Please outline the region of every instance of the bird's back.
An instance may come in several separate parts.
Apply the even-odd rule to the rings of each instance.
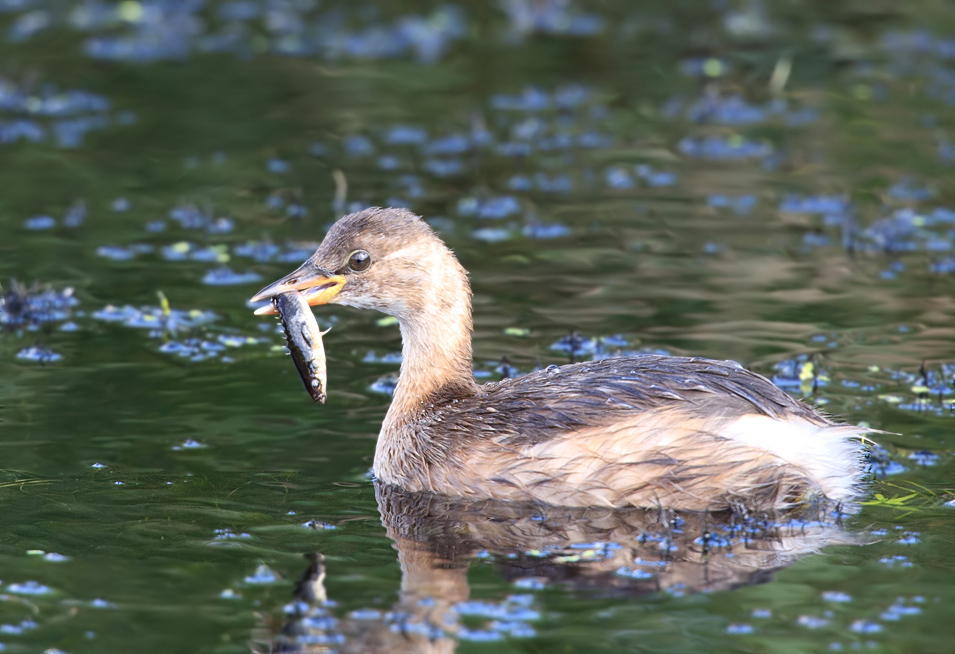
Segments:
[[[606,359],[563,366],[552,366],[521,377],[484,385],[477,395],[443,401],[435,416],[442,426],[435,431],[451,437],[457,432],[514,446],[536,445],[572,430],[605,426],[639,413],[677,410],[691,412],[695,418],[719,420],[747,415],[756,415],[779,419],[797,418],[821,425],[828,424],[827,420],[813,409],[792,398],[764,377],[745,369],[735,362],[655,355],[642,355]]]

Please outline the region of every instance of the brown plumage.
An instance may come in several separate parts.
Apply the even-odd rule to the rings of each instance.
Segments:
[[[736,363],[694,358],[651,356],[624,357],[545,369],[520,378],[478,386],[472,376],[470,287],[465,269],[425,222],[406,210],[370,209],[346,216],[333,225],[317,252],[296,271],[261,291],[254,300],[300,289],[310,305],[333,303],[382,311],[398,318],[403,340],[403,361],[395,396],[379,435],[373,471],[380,480],[414,491],[429,491],[455,496],[531,501],[570,506],[657,506],[715,510],[733,506],[780,507],[823,494],[836,501],[852,500],[860,488],[862,429],[836,424]]]

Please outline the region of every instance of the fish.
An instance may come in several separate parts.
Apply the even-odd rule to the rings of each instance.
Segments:
[[[325,403],[327,398],[327,377],[325,352],[322,338],[329,330],[322,332],[304,296],[299,291],[292,291],[271,297],[272,304],[279,313],[287,342],[287,346],[305,387],[314,402]]]

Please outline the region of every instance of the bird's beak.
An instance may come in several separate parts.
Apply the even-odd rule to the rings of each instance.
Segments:
[[[260,290],[250,301],[255,302],[291,291],[300,291],[310,306],[320,305],[329,303],[340,291],[347,281],[344,276],[332,273],[316,265],[309,261],[290,274]],[[255,315],[275,314],[276,311],[271,303],[256,310]]]

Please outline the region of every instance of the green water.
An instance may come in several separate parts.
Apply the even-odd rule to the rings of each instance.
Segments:
[[[0,78],[41,97],[47,84],[108,97],[111,122],[68,149],[53,140],[0,142],[0,279],[72,290],[78,303],[57,320],[9,325],[0,338],[0,652],[238,652],[277,649],[296,581],[309,566],[302,554],[323,552],[332,628],[312,622],[313,651],[604,652],[949,652],[955,589],[955,531],[952,394],[954,279],[949,269],[955,223],[935,210],[955,207],[950,167],[955,66],[950,50],[955,14],[945,3],[801,3],[596,3],[572,6],[603,21],[590,37],[538,32],[519,38],[498,5],[462,4],[464,30],[439,59],[290,57],[262,52],[263,27],[253,29],[250,56],[192,51],[178,59],[141,63],[90,58],[65,3],[37,3],[1,13]],[[569,359],[551,346],[573,329],[587,338],[609,337],[607,351],[655,350],[738,361],[764,374],[798,377],[787,388],[839,416],[887,431],[875,437],[900,472],[874,480],[869,504],[843,524],[790,529],[755,548],[807,550],[799,556],[751,562],[744,547],[684,562],[695,535],[683,537],[669,567],[640,582],[614,572],[632,562],[568,544],[601,540],[648,553],[641,539],[660,517],[548,513],[541,521],[507,508],[386,505],[385,528],[368,470],[388,396],[370,388],[398,365],[364,360],[400,351],[398,330],[379,315],[330,306],[315,313],[328,326],[329,404],[312,406],[270,320],[256,318],[245,302],[258,288],[295,268],[300,260],[258,262],[235,251],[248,241],[301,242],[307,251],[352,203],[386,205],[396,199],[432,221],[470,272],[474,291],[476,371],[490,381],[503,355],[521,372]],[[163,335],[96,317],[107,305],[160,308],[159,291],[173,310],[212,312],[213,322]],[[402,634],[389,610],[421,625],[428,601],[456,603],[466,564],[470,597],[486,604],[436,635]],[[416,6],[273,4],[318,16],[343,11],[343,31],[433,10]],[[701,123],[686,112],[702,96],[735,94],[757,109],[785,100],[785,112],[743,119],[731,110]],[[550,97],[573,83],[586,88],[579,103],[536,111],[508,108],[504,100],[534,88]],[[684,138],[763,146],[757,156],[726,159],[694,156]],[[168,213],[190,205],[235,224],[227,234],[182,228]],[[244,343],[195,361],[169,350],[189,338],[219,344],[222,336]],[[487,201],[513,195],[518,208],[501,219],[473,217],[462,197]],[[442,576],[402,595],[399,548],[407,580],[437,564],[457,589],[441,600]],[[9,30],[30,11],[48,11],[52,27],[16,41]],[[236,285],[204,285],[203,276],[222,263],[259,279]],[[428,154],[427,143],[455,133],[471,139],[467,152]],[[811,211],[785,204],[790,195],[835,198],[843,209]],[[389,143],[388,132],[397,125],[428,130],[426,145]],[[184,243],[211,250],[217,262],[167,259],[161,248],[190,252]],[[549,537],[565,557],[542,566],[525,552],[547,546]],[[0,126],[24,118],[48,127],[54,119],[6,109],[0,102]],[[126,261],[100,255],[98,247],[151,245]],[[45,363],[16,357],[36,344],[61,356]],[[369,137],[374,154],[347,154],[347,138]],[[63,217],[78,200],[88,209],[81,226],[68,227]],[[53,229],[26,229],[24,221],[44,214],[57,220]],[[198,11],[206,30],[219,26],[214,3]],[[136,21],[104,25],[101,35],[133,33]],[[525,607],[526,613],[495,618],[487,607]],[[495,149],[502,143],[524,144],[526,157]],[[895,233],[877,226],[902,211]],[[552,141],[557,132],[575,139],[573,148]],[[421,529],[402,532],[402,515]]]

